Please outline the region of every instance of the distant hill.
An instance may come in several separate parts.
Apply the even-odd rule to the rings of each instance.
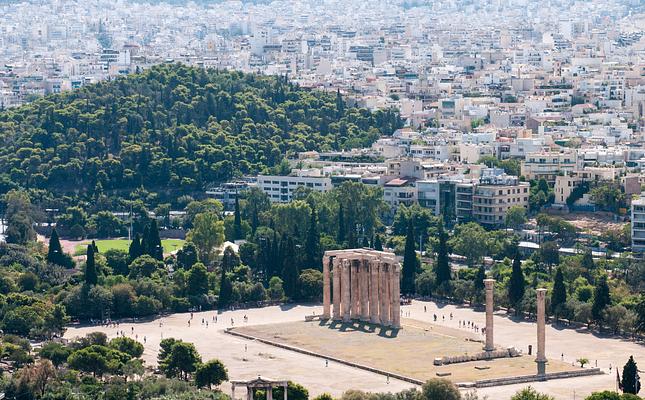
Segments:
[[[302,89],[279,78],[166,64],[154,67],[142,73],[98,83],[72,92],[42,98],[22,107],[0,112],[0,193],[19,187],[45,191],[54,197],[83,195],[97,191],[127,192],[142,187],[151,192],[164,191],[176,194],[191,191],[199,191],[211,184],[228,180],[237,175],[284,170],[283,158],[300,151],[342,149],[368,146],[382,134],[389,134],[401,125],[399,115],[393,111],[370,112],[366,110],[346,107],[344,101],[337,94]]]

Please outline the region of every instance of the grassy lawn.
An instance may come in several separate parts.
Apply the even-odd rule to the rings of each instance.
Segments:
[[[100,252],[102,253],[112,249],[122,250],[128,252],[130,241],[126,239],[109,239],[107,240],[96,240],[96,244]],[[164,249],[164,254],[172,252],[181,248],[185,241],[180,239],[166,239],[161,241]],[[85,255],[87,244],[91,243],[91,241],[84,241],[84,242],[76,246],[74,255]]]

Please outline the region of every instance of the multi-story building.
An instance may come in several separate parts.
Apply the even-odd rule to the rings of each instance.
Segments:
[[[519,182],[518,177],[503,175],[486,175],[481,178],[480,184],[476,186],[475,191],[472,197],[472,216],[473,220],[483,225],[496,227],[504,225],[506,213],[511,206],[521,206],[527,208],[529,203],[529,184],[525,182]]]
[[[575,151],[565,151],[561,152],[539,152],[527,154],[526,158],[521,164],[521,175],[528,180],[534,180],[544,179],[551,185],[555,184],[556,176],[567,171],[572,171],[581,167],[578,162],[578,158]]]
[[[641,253],[645,252],[645,194],[641,194],[640,198],[632,202],[631,223],[632,251]]]
[[[225,210],[233,210],[235,206],[235,202],[238,195],[243,191],[247,189],[251,186],[251,183],[246,181],[236,181],[225,183],[219,186],[206,191],[206,195],[217,200],[221,202]]]
[[[416,178],[410,177],[405,177],[401,178],[396,178],[391,180],[385,184],[383,190],[384,201],[394,210],[395,209],[402,205],[410,206],[417,201],[417,195]]]
[[[328,191],[333,188],[331,178],[320,175],[310,175],[303,171],[296,171],[297,175],[281,176],[274,176],[262,175],[258,176],[257,186],[268,195],[269,199],[273,202],[287,203],[293,199],[294,194],[298,188],[307,188],[315,191],[322,192]]]

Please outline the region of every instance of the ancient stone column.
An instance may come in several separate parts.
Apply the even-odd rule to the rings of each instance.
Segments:
[[[333,320],[337,321],[341,320],[341,274],[342,276],[341,267],[341,261],[338,257],[332,258],[333,272]]]
[[[485,288],[486,304],[486,340],[484,350],[487,351],[493,351],[495,347],[494,346],[494,338],[493,334],[494,330],[493,326],[494,322],[494,291],[495,279],[484,279]]]
[[[379,262],[375,260],[369,261],[370,295],[369,303],[370,317],[370,322],[377,325],[380,321],[379,316],[379,277],[378,272],[379,266]]]
[[[546,372],[546,365],[547,359],[545,355],[545,325],[546,321],[545,314],[545,301],[547,290],[548,289],[542,288],[536,290],[537,294],[537,355],[536,359],[537,367],[537,375],[544,375]]]
[[[351,306],[351,300],[350,273],[350,264],[349,260],[342,260],[342,280],[341,284],[342,296],[342,308],[343,322],[350,322],[351,318],[350,308]]]
[[[400,268],[397,264],[392,264],[392,269],[390,273],[391,277],[390,283],[391,301],[391,324],[393,328],[400,328],[400,319],[401,315],[400,306]]]
[[[390,265],[387,263],[381,263],[379,274],[380,276],[380,288],[379,292],[380,300],[380,320],[382,325],[386,326],[390,326],[390,300],[389,285],[390,281],[389,276]]]
[[[351,315],[351,319],[358,319],[360,315],[360,305],[359,270],[360,260],[353,259],[355,260],[351,260],[351,309],[350,313]]]
[[[330,319],[331,292],[330,269],[329,263],[331,262],[330,257],[324,256],[322,261],[323,265],[323,319]]]
[[[270,386],[266,388],[266,399],[269,400],[273,400],[273,387]]]
[[[370,314],[369,313],[369,260],[365,259],[361,261],[360,268],[360,286],[361,290],[360,299],[360,319],[365,322],[369,321]]]

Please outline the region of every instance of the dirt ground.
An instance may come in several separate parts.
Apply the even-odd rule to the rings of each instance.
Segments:
[[[558,213],[552,212],[548,214],[560,217],[574,225],[579,231],[596,236],[599,236],[608,230],[617,230],[622,228],[627,222],[616,221],[613,213],[599,211],[597,212],[588,212]],[[535,219],[533,219],[529,222],[535,224]]]

